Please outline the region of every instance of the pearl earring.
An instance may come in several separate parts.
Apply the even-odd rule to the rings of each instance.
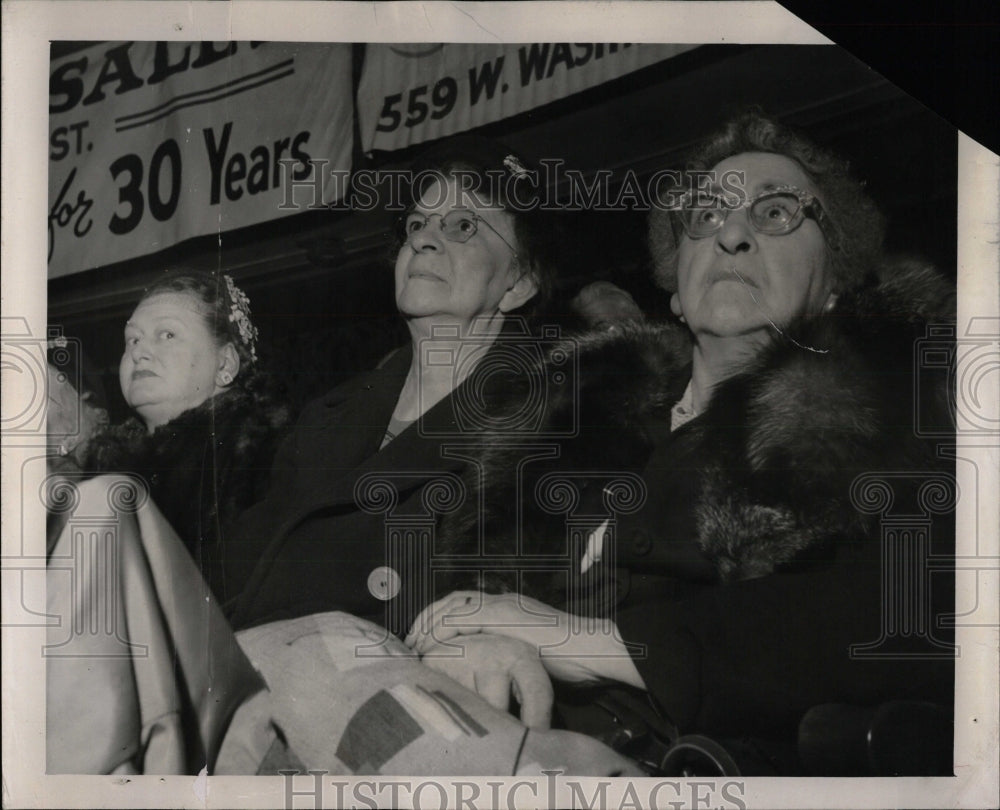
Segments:
[[[220,376],[221,384],[224,385],[228,385],[233,382],[233,378],[229,371],[223,371]]]

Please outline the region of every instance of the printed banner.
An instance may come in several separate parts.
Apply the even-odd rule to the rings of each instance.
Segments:
[[[312,160],[325,161],[315,171],[350,170],[353,118],[350,45],[247,42],[130,42],[100,44],[52,62],[50,92],[48,265],[51,278],[158,251],[187,238],[250,225],[297,212],[307,205],[329,203],[309,182],[314,177]],[[343,183],[323,183],[322,195],[334,196]],[[305,188],[292,188],[286,181],[291,177]],[[286,204],[287,191],[300,206]]]
[[[367,47],[358,100],[361,137],[365,151],[398,149],[490,123],[567,96],[692,49],[694,45],[561,43],[557,44],[372,44]]]

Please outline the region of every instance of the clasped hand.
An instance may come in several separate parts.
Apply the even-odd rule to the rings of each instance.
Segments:
[[[550,728],[553,700],[553,690],[550,679],[539,659],[536,651],[522,641],[507,637],[491,635],[479,635],[456,639],[448,643],[432,643],[423,646],[422,663],[448,676],[480,696],[494,707],[505,712],[510,708],[512,695],[520,707],[520,720],[529,728],[546,729]]]
[[[490,638],[503,636],[521,641],[528,645],[550,676],[572,683],[580,683],[605,678],[618,680],[643,688],[643,683],[624,645],[618,637],[614,623],[609,620],[575,616],[556,609],[530,597],[515,593],[487,594],[475,591],[457,591],[425,608],[418,616],[405,640],[408,645],[422,654],[461,635],[489,634]]]

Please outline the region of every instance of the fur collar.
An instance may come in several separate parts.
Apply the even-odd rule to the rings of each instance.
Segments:
[[[122,424],[110,428],[94,439],[88,449],[85,469],[91,473],[125,470],[139,474],[150,482],[157,503],[179,531],[187,535],[201,533],[219,517],[225,525],[262,495],[274,448],[288,419],[287,409],[273,400],[270,394],[239,388],[225,392],[186,412],[149,434],[140,420],[133,417]]]
[[[189,455],[200,450],[200,445],[212,435],[223,436],[231,443],[226,449],[235,459],[247,459],[255,455],[259,442],[288,421],[286,409],[266,401],[241,387],[219,394],[196,407],[188,410],[166,424],[158,426],[151,435],[139,418],[133,416],[122,424],[110,427],[95,438],[87,453],[87,467],[93,471],[103,471],[120,468],[123,463],[156,460],[166,463],[172,457]]]
[[[930,449],[913,435],[914,348],[930,322],[947,323],[953,319],[954,291],[932,268],[913,262],[899,262],[879,268],[862,286],[841,295],[833,311],[792,325],[756,358],[752,365],[717,388],[705,413],[671,436],[670,409],[680,398],[689,379],[691,348],[687,330],[677,325],[639,325],[618,334],[589,334],[558,348],[560,368],[568,354],[576,371],[577,385],[548,391],[538,421],[541,437],[552,436],[559,446],[559,457],[548,470],[641,470],[652,452],[682,441],[701,465],[697,502],[677,505],[694,511],[698,544],[724,581],[761,576],[867,528],[848,498],[852,481],[862,471],[932,468],[936,463]],[[523,448],[499,434],[479,445],[482,472],[468,475],[469,505],[480,504],[487,549],[508,548],[517,494],[510,473],[523,457]],[[445,549],[466,550],[480,532],[480,511],[472,505],[446,518],[441,528]],[[941,424],[949,423],[947,392],[938,386],[918,392]],[[553,379],[556,353],[538,371],[541,380]],[[544,516],[526,504],[524,526]],[[512,414],[522,403],[508,404]]]

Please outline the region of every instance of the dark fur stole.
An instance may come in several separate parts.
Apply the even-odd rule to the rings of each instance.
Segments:
[[[148,434],[142,421],[134,417],[99,434],[88,448],[84,469],[92,473],[116,471],[134,473],[146,481],[152,497],[188,545],[214,538],[242,511],[263,495],[272,457],[280,434],[289,421],[287,408],[277,403],[272,396],[240,388],[221,393]]]
[[[717,387],[707,411],[671,436],[670,408],[680,399],[690,377],[690,342],[685,328],[671,325],[633,327],[618,335],[588,334],[557,348],[559,366],[575,366],[575,385],[547,389],[538,419],[538,443],[558,445],[558,457],[522,466],[519,480],[512,472],[525,457],[524,442],[496,434],[478,444],[479,469],[469,469],[467,505],[442,521],[440,549],[453,554],[471,554],[481,533],[485,553],[509,554],[520,534],[524,548],[537,553],[558,553],[554,543],[564,543],[565,531],[532,495],[540,478],[551,471],[642,471],[654,450],[683,447],[687,458],[698,458],[699,480],[695,501],[676,503],[677,509],[693,510],[698,544],[724,581],[761,576],[822,551],[842,537],[864,537],[871,528],[851,503],[851,484],[861,472],[936,469],[940,464],[929,445],[914,434],[914,413],[918,406],[940,424],[950,424],[949,398],[944,386],[915,384],[915,345],[930,323],[949,324],[954,318],[954,290],[932,269],[916,263],[901,262],[883,267],[862,286],[841,295],[833,312],[793,324],[746,368]],[[552,380],[552,353],[537,375],[540,381]],[[507,403],[507,414],[523,409],[523,400]],[[523,497],[519,528],[514,505]],[[671,494],[649,491],[648,498],[669,498]],[[501,576],[493,586],[511,587]]]

